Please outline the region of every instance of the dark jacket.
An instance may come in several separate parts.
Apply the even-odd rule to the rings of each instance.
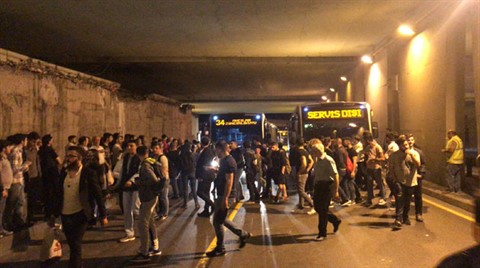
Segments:
[[[205,147],[201,152],[198,158],[196,165],[196,178],[201,179],[209,180],[213,181],[215,177],[215,173],[213,171],[207,170],[206,171],[205,166],[210,166],[212,162],[216,155],[212,148],[208,147]]]
[[[83,166],[80,177],[80,183],[79,188],[80,196],[80,200],[83,210],[83,212],[88,220],[92,219],[93,214],[89,202],[89,197],[90,195],[94,198],[98,206],[98,210],[101,218],[106,218],[106,208],[102,197],[102,193],[101,188],[99,184],[99,180],[95,171],[87,167]],[[57,194],[53,195],[53,205],[54,203],[52,214],[57,217],[61,214],[63,205],[64,195],[64,182],[67,175],[66,170],[63,170],[61,174],[59,184],[55,186]]]
[[[136,154],[134,155],[126,154],[123,159],[122,172],[122,174],[120,184],[120,188],[124,191],[134,191],[138,190],[138,188],[135,184],[130,187],[126,188],[125,189],[124,184],[130,179],[138,172],[140,164],[140,159]],[[133,157],[130,164],[130,167],[127,171],[128,162],[130,157]]]
[[[139,194],[139,198],[141,202],[146,202],[150,201],[158,195],[154,191],[154,186],[160,182],[160,179],[156,175],[154,171],[153,165],[157,164],[156,160],[152,158],[148,158],[140,164],[139,177],[134,181],[137,185]]]
[[[169,163],[169,178],[172,180],[174,180],[177,176],[180,171],[180,155],[178,150],[174,150],[176,151],[169,151],[166,155],[168,159]]]
[[[455,268],[459,267],[466,268],[472,268],[480,266],[480,245],[475,246],[463,251],[446,258],[438,266],[438,268]]]
[[[244,158],[242,149],[238,148],[235,149],[230,152],[230,153],[234,158],[236,162],[238,170],[239,169],[243,169],[245,166],[245,160]]]
[[[188,149],[182,149],[182,151],[180,155],[180,171],[183,177],[184,176],[189,175],[194,173],[195,171],[195,165],[194,156],[192,152]]]

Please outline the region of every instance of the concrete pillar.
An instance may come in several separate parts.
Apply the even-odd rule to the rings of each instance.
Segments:
[[[346,86],[346,95],[345,93],[346,97],[346,101],[353,101],[352,92],[352,83],[353,82],[349,81]]]
[[[368,65],[362,64],[358,64],[355,68],[353,72],[353,77],[351,81],[351,90],[352,96],[351,94],[352,101],[366,101],[366,90],[368,69],[371,67]]]
[[[472,25],[472,43],[473,73],[473,83],[475,95],[475,108],[477,132],[477,150],[480,154],[480,2],[474,2],[472,8],[474,9],[471,11],[472,17],[471,21]]]
[[[447,130],[452,129],[456,130],[459,134],[460,137],[464,137],[465,128],[464,121],[465,91],[465,43],[465,21],[462,17],[457,20],[454,20],[448,27],[447,31],[446,54],[445,91],[446,89],[446,126]]]

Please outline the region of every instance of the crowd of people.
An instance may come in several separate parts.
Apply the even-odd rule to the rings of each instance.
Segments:
[[[45,220],[54,227],[56,217],[61,217],[62,226],[70,249],[70,267],[81,267],[81,242],[85,231],[99,223],[103,225],[108,224],[108,212],[105,205],[106,199],[115,196],[123,214],[125,236],[118,239],[123,244],[136,239],[134,225],[136,219],[141,243],[138,255],[133,258],[132,262],[148,262],[151,256],[161,254],[156,231],[156,221],[163,221],[169,217],[169,201],[179,199],[185,209],[192,198],[196,210],[201,208],[199,199],[204,201],[203,211],[198,213],[199,217],[210,217],[213,213],[213,224],[217,239],[217,247],[206,255],[210,257],[224,255],[224,226],[239,236],[241,248],[251,235],[226,218],[229,204],[239,202],[254,204],[262,201],[274,203],[289,202],[287,180],[294,180],[299,197],[297,209],[309,215],[318,214],[319,221],[317,241],[326,239],[327,222],[331,222],[336,233],[342,221],[329,210],[332,206],[347,207],[358,204],[374,208],[395,207],[396,215],[393,227],[398,229],[411,224],[409,217],[410,201],[413,195],[415,202],[415,220],[422,223],[422,180],[426,173],[425,156],[415,142],[413,134],[401,135],[391,132],[386,135],[384,147],[377,143],[370,132],[365,131],[361,136],[339,138],[323,137],[306,141],[301,138],[291,142],[288,154],[281,143],[263,141],[259,138],[242,142],[241,146],[235,141],[219,141],[212,145],[208,137],[202,137],[200,141],[180,140],[163,135],[159,138],[154,137],[148,145],[144,136],[125,135],[106,133],[102,136],[86,137],[69,136],[65,151],[65,159],[61,159],[53,147],[53,138],[50,134],[42,137],[37,133],[17,134],[0,141],[1,160],[0,181],[2,195],[0,201],[0,236],[5,236],[32,225],[35,221],[34,212],[43,214]],[[453,146],[450,142],[444,151],[452,158],[458,157],[456,149],[459,145],[457,140]],[[457,191],[456,173],[450,184],[453,191]],[[378,189],[378,203],[374,205],[375,189]],[[450,138],[457,136],[453,132],[449,132]],[[459,165],[458,161],[453,161],[452,165]]]

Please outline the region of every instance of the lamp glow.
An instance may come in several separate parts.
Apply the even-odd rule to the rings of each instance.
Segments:
[[[372,64],[373,62],[373,61],[372,57],[368,55],[365,55],[361,57],[361,61],[366,64]]]
[[[341,80],[345,82],[348,81],[346,76],[341,76],[340,79]]]
[[[218,120],[218,116],[216,114],[214,117],[213,115],[213,120]]]
[[[404,36],[411,36],[415,35],[415,32],[409,25],[403,24],[398,28],[398,33]]]
[[[325,101],[329,99],[325,96],[320,97],[323,98],[321,99]]]
[[[332,92],[335,92],[335,89],[333,88],[328,89]]]

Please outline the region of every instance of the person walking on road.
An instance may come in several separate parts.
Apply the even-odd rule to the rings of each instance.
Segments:
[[[304,201],[308,203],[311,208],[311,210],[307,212],[310,216],[316,213],[313,207],[314,207],[313,201],[307,193],[306,194],[305,188],[309,174],[309,173],[313,166],[313,158],[304,147],[305,143],[304,138],[299,138],[297,142],[296,155],[298,159],[294,159],[296,164],[296,168],[297,188],[299,198],[298,209],[304,209]]]
[[[334,214],[329,209],[330,202],[332,198],[339,199],[339,177],[335,163],[333,159],[325,153],[323,145],[317,138],[311,141],[312,151],[312,155],[315,162],[313,167],[314,177],[314,198],[313,200],[316,212],[318,213],[319,220],[318,229],[318,236],[314,239],[317,241],[322,241],[326,239],[327,235],[327,222],[332,222],[335,234],[337,232],[342,221]],[[332,183],[333,185],[333,194],[332,191]]]
[[[215,230],[217,241],[216,248],[205,254],[209,257],[221,256],[226,254],[224,243],[224,227],[226,227],[240,238],[240,248],[243,248],[247,239],[251,237],[252,234],[240,228],[231,220],[227,219],[228,205],[228,198],[231,192],[234,181],[234,179],[236,168],[236,160],[228,153],[228,143],[222,140],[216,143],[215,148],[216,153],[220,161],[217,177],[215,183],[217,190],[217,198],[215,201],[215,210],[213,218],[213,226]]]
[[[70,147],[67,152],[66,159],[67,167],[62,173],[59,185],[56,186],[57,192],[54,196],[54,205],[53,214],[49,220],[49,226],[55,227],[55,218],[61,216],[63,230],[65,234],[70,250],[70,257],[68,267],[82,267],[82,242],[84,234],[87,228],[88,222],[91,218],[93,214],[88,200],[90,196],[94,196],[98,206],[102,226],[108,224],[105,206],[102,196],[101,188],[95,171],[82,165],[84,150],[79,147]]]
[[[212,166],[212,161],[214,161],[215,153],[211,147],[210,149],[210,139],[207,137],[201,137],[201,149],[196,165],[196,177],[198,180],[198,184],[197,195],[205,202],[204,211],[198,214],[199,217],[210,217],[214,210],[215,209],[213,200],[211,200],[210,195],[210,191],[212,183],[215,178],[215,173],[211,170],[207,168]]]
[[[372,206],[372,200],[374,197],[374,180],[376,183],[380,190],[380,197],[378,205],[382,206],[386,205],[385,196],[386,198],[385,190],[385,186],[383,182],[382,175],[382,165],[385,159],[384,154],[382,148],[373,138],[372,133],[365,131],[364,134],[364,138],[366,142],[366,146],[364,150],[366,158],[367,176],[367,199],[366,206]]]
[[[148,158],[148,148],[142,145],[137,148],[137,155],[141,162],[139,170],[139,175],[135,180],[135,184],[137,185],[139,198],[141,202],[138,223],[138,227],[140,235],[140,246],[139,253],[130,261],[136,263],[144,263],[150,261],[150,256],[161,255],[161,251],[160,251],[154,215],[155,208],[158,201],[158,195],[154,190],[157,185],[161,183],[160,178],[155,174],[154,167],[157,161],[153,158]],[[154,245],[152,248],[148,248],[150,243]],[[161,169],[159,166],[158,168],[159,172]]]

